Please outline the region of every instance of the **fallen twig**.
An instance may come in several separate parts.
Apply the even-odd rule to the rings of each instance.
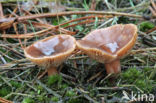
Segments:
[[[8,21],[6,18],[6,21],[4,23],[0,24],[1,30],[3,30],[9,28],[11,25],[12,24],[16,21],[19,22],[27,20],[39,18],[50,17],[62,16],[67,15],[71,15],[78,14],[76,15],[81,14],[92,14],[101,15],[105,15],[120,16],[124,16],[138,18],[142,19],[144,18],[140,15],[137,15],[128,13],[112,12],[96,11],[71,11],[67,12],[63,12],[55,13],[51,13],[35,14],[27,16],[23,16],[17,17],[8,18]],[[0,21],[2,21],[1,19]]]

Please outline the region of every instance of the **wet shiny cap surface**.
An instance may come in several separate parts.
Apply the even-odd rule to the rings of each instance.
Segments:
[[[117,25],[101,29],[94,30],[81,40],[78,41],[79,45],[83,46],[83,48],[85,48],[89,49],[94,48],[102,51],[109,54],[113,55],[115,54],[131,41],[133,38],[135,34],[136,36],[137,31],[137,27],[135,25],[131,24],[121,25],[123,24],[117,24]]]
[[[49,37],[48,38],[41,40],[31,45],[25,49],[25,52],[30,56],[34,58],[39,58],[51,56],[56,56],[54,55],[60,54],[65,52],[71,48],[73,48],[75,44],[75,42],[73,38],[73,37],[66,35],[59,35],[55,36]]]

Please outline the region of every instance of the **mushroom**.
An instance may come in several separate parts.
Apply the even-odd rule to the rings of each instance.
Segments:
[[[52,75],[57,74],[57,67],[74,51],[76,46],[76,42],[75,38],[69,35],[56,35],[54,36],[48,37],[42,40],[40,40],[29,46],[24,49],[25,56],[31,61],[35,63],[40,66],[45,67],[47,69],[48,75]]]
[[[119,24],[109,27],[95,30],[91,32],[86,36],[80,40],[77,41],[77,47],[89,56],[89,57],[98,61],[105,64],[105,68],[107,72],[107,74],[114,73],[119,73],[121,72],[120,59],[126,55],[132,48],[134,45],[137,38],[137,29],[136,25],[132,24],[124,24],[126,25],[120,24]]]

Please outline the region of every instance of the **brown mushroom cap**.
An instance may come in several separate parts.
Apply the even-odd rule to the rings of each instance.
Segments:
[[[52,65],[56,67],[62,63],[75,49],[76,45],[76,39],[69,35],[54,35],[56,36],[52,36],[36,42],[35,43],[31,45],[26,48],[25,48],[24,52],[26,57],[30,60],[38,65],[49,67]]]
[[[77,45],[79,49],[80,49],[90,56],[92,58],[102,63],[107,63],[113,61],[113,60],[122,58],[125,54],[126,55],[129,50],[134,46],[137,36],[137,27],[133,24],[124,24],[126,25],[120,24],[118,24],[113,26],[101,29],[98,29],[91,32],[81,40],[77,41]]]

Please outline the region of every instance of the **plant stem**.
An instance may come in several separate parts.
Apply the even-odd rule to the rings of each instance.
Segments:
[[[57,74],[58,72],[56,67],[50,66],[52,67],[50,67],[47,69],[48,75],[49,76]]]
[[[120,60],[116,59],[118,60],[113,61],[109,63],[105,63],[105,67],[107,72],[107,74],[114,73],[116,74],[121,72]]]

